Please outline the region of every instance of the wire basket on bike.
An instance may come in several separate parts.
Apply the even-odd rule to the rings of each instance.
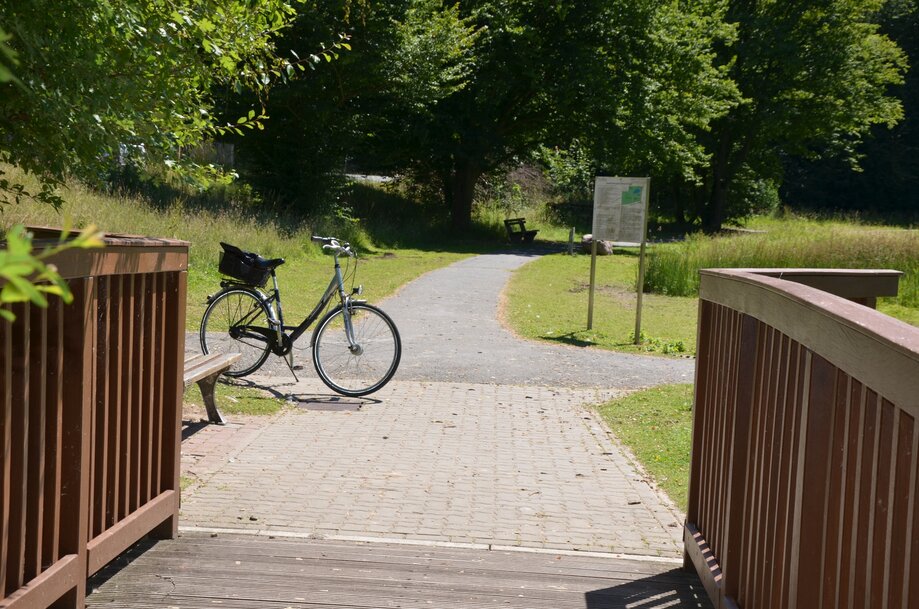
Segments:
[[[246,252],[229,244],[221,242],[220,244],[224,251],[220,254],[219,272],[247,285],[259,287],[264,287],[270,275],[270,269],[260,268],[254,264],[258,258],[256,254]]]

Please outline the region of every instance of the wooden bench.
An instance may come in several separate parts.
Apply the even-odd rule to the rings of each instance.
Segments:
[[[215,387],[218,377],[224,372],[239,358],[241,354],[211,354],[207,355],[190,353],[186,353],[184,364],[184,373],[183,380],[185,389],[196,381],[201,391],[208,418],[211,423],[223,425],[227,422],[217,407],[215,397]]]
[[[525,218],[504,219],[504,223],[507,231],[508,237],[511,242],[515,242],[527,244],[532,243],[539,230],[527,230],[525,224]]]

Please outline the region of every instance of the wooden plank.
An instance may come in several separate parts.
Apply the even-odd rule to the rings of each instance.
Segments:
[[[144,504],[152,498],[153,443],[153,433],[154,421],[153,417],[154,383],[155,315],[156,314],[154,297],[156,274],[145,277],[143,331],[145,339],[145,348],[143,352],[143,397],[141,405],[143,414],[141,429],[141,444],[142,450],[140,472],[141,481],[140,488],[140,505]]]
[[[118,275],[127,275],[181,271],[187,270],[188,250],[187,245],[153,247],[139,251],[137,247],[109,245],[103,249],[83,249],[69,250],[63,254],[49,258],[49,262],[57,266],[59,274],[66,279]]]
[[[14,405],[11,422],[12,440],[9,445],[10,451],[6,454],[11,462],[9,489],[10,494],[8,515],[9,523],[7,542],[7,564],[6,581],[9,589],[20,588],[24,582],[25,547],[29,542],[26,527],[26,514],[28,510],[28,500],[29,454],[27,442],[29,435],[29,419],[27,406],[29,402],[29,366],[31,354],[30,343],[31,305],[14,306],[16,320],[12,325],[12,342],[13,346],[11,391]]]
[[[144,394],[147,389],[144,383],[144,362],[145,340],[144,332],[145,302],[144,296],[146,275],[133,276],[133,291],[134,313],[131,326],[133,334],[132,348],[130,354],[132,366],[130,371],[133,387],[130,402],[131,424],[129,429],[131,450],[130,455],[131,466],[128,471],[128,482],[130,491],[128,499],[128,514],[135,512],[141,504],[142,470],[142,461],[145,448],[142,443],[143,409]]]
[[[41,571],[41,550],[43,546],[44,503],[45,455],[45,440],[46,424],[45,420],[47,393],[46,389],[48,373],[47,309],[38,308],[32,316],[31,349],[33,362],[30,368],[29,384],[30,388],[29,415],[28,461],[31,465],[28,477],[28,507],[26,511],[26,528],[29,540],[25,549],[25,581],[33,580]]]
[[[94,539],[88,545],[88,553],[87,568],[89,574],[93,574],[173,514],[177,491],[166,491],[137,510],[128,515],[116,524]]]
[[[915,420],[903,413],[899,418],[896,428],[898,450],[895,454],[892,490],[892,495],[889,500],[891,507],[888,525],[889,553],[887,559],[891,573],[885,584],[884,596],[885,606],[889,609],[905,609],[909,600],[903,595],[903,588],[909,572],[909,554],[907,546],[912,534],[911,523],[911,513],[913,506],[915,467],[914,442]]]
[[[185,338],[185,323],[187,292],[187,272],[180,272],[169,275],[166,281],[167,291],[166,301],[167,305],[166,315],[167,323],[164,361],[163,428],[162,437],[163,447],[160,489],[175,491],[174,516],[150,534],[158,538],[172,538],[177,534],[180,496],[182,401],[184,389],[182,380],[184,364]]]
[[[851,387],[852,395],[849,408],[854,408],[858,418],[850,434],[850,439],[855,441],[848,468],[847,486],[851,489],[844,526],[857,533],[848,535],[849,542],[846,550],[847,562],[843,563],[846,575],[843,579],[845,586],[841,586],[840,595],[840,607],[851,609],[854,605],[856,583],[861,573],[862,549],[859,544],[859,523],[863,517],[862,513],[865,494],[862,487],[864,476],[862,475],[865,451],[871,448],[866,448],[867,428],[874,420],[869,415],[865,388],[859,383],[853,383]]]
[[[44,493],[46,498],[44,530],[42,553],[42,568],[44,569],[56,563],[60,558],[60,520],[63,425],[63,419],[64,306],[60,300],[56,299],[49,302],[48,317],[48,333],[50,348],[48,379],[48,396],[47,403],[49,411],[46,420],[46,474],[44,482]]]
[[[749,471],[748,465],[751,417],[756,381],[756,362],[759,345],[759,323],[749,316],[741,316],[739,332],[739,352],[737,386],[734,409],[731,426],[730,458],[727,471],[727,484],[728,510],[726,522],[724,554],[720,562],[725,580],[725,592],[728,597],[739,598],[740,585],[743,580],[743,543],[747,517],[745,502]]]
[[[63,394],[64,402],[62,423],[61,530],[61,550],[66,554],[76,554],[80,567],[85,573],[86,557],[86,544],[89,538],[90,455],[91,451],[92,403],[95,398],[94,372],[95,360],[93,354],[97,339],[97,295],[94,277],[72,282],[73,302],[66,310],[64,329],[64,385],[68,390]],[[80,585],[74,590],[74,602],[80,607],[86,592]]]
[[[867,549],[871,556],[872,569],[868,575],[870,584],[869,606],[888,607],[885,591],[889,581],[890,574],[889,551],[891,540],[890,522],[893,491],[892,484],[895,479],[892,474],[896,464],[895,456],[897,452],[899,436],[895,431],[899,426],[899,411],[880,399],[878,406],[880,412],[879,447],[875,473],[876,489],[873,495],[876,508],[873,521],[867,524],[873,529],[874,543]]]
[[[70,554],[63,557],[47,569],[27,586],[19,589],[3,600],[3,609],[31,609],[37,607],[49,607],[57,600],[69,594],[72,606],[77,606],[77,588],[82,588],[85,584],[85,575],[77,555]]]
[[[202,355],[200,354],[188,357],[184,361],[184,367],[183,382],[186,387],[202,379],[224,370],[228,369],[231,364],[241,357],[240,353],[226,354],[215,353],[215,354]]]
[[[841,537],[845,488],[847,432],[850,418],[847,407],[851,377],[840,372],[837,377],[836,397],[833,407],[836,414],[831,432],[831,454],[829,462],[827,503],[826,516],[825,552],[823,557],[824,569],[821,585],[822,607],[838,607],[838,593],[839,569],[842,541]]]
[[[7,595],[7,571],[9,547],[9,527],[11,460],[5,456],[10,455],[12,440],[12,331],[10,324],[4,324],[0,329],[0,356],[2,360],[0,371],[3,380],[2,389],[0,415],[0,454],[3,458],[0,462],[0,599]],[[8,310],[12,310],[11,306],[3,305]]]
[[[119,439],[119,495],[117,499],[119,503],[119,516],[116,523],[132,513],[131,498],[134,489],[131,484],[131,473],[133,469],[133,455],[132,432],[133,426],[132,409],[134,390],[133,357],[134,353],[134,335],[133,328],[135,315],[134,284],[135,276],[129,275],[124,278],[122,297],[124,304],[122,324],[122,347],[121,354],[123,381],[119,408],[121,423],[118,433]]]
[[[182,537],[152,545],[142,544],[102,571],[91,595],[87,599],[87,607],[167,607],[171,606],[274,607],[316,608],[321,607],[492,607],[530,608],[681,607],[709,608],[698,579],[668,565],[611,559],[479,550],[297,540],[273,540],[220,534],[218,539],[184,532]]]
[[[795,560],[797,555],[796,546],[800,540],[800,488],[798,474],[803,475],[804,436],[807,422],[806,406],[809,393],[809,384],[812,353],[800,345],[797,354],[795,388],[791,401],[787,407],[792,416],[788,432],[790,438],[787,469],[789,473],[785,490],[787,499],[784,503],[783,517],[785,524],[784,555],[785,563],[780,584],[780,606],[791,608],[795,592],[793,579],[797,564]]]
[[[883,387],[884,397],[917,418],[919,411],[919,329],[862,306],[810,287],[778,279],[729,270],[703,270],[699,298],[709,300],[751,315],[777,329],[875,390]]]
[[[111,339],[108,346],[112,353],[118,355],[109,358],[109,380],[108,407],[109,419],[106,439],[107,463],[107,492],[105,525],[100,533],[118,522],[122,516],[121,496],[122,490],[121,478],[123,442],[122,430],[125,363],[122,355],[124,351],[124,319],[126,315],[126,304],[124,296],[124,276],[117,276],[110,279],[111,293],[110,298],[111,326]]]
[[[866,525],[874,520],[874,504],[873,497],[875,489],[874,472],[877,456],[878,430],[880,426],[880,413],[877,407],[877,395],[868,389],[863,392],[863,404],[865,420],[860,454],[857,513],[853,552],[853,562],[850,572],[852,580],[848,605],[854,608],[864,606],[869,593],[867,576],[871,571],[871,558],[867,550],[872,545],[871,527]]]
[[[166,295],[165,274],[158,274],[154,317],[156,321],[155,337],[156,343],[154,355],[154,387],[153,440],[153,469],[151,473],[152,487],[152,497],[157,496],[163,489],[161,481],[162,477],[163,433],[165,374],[166,324]]]
[[[112,302],[110,286],[111,278],[105,277],[98,280],[98,344],[96,352],[96,372],[98,376],[97,389],[94,404],[93,455],[93,486],[91,515],[92,519],[90,535],[94,537],[106,529],[105,517],[108,510],[107,502],[108,498],[107,486],[108,482],[108,449],[109,395],[111,378],[110,372],[110,358],[116,356],[111,347],[111,312]]]

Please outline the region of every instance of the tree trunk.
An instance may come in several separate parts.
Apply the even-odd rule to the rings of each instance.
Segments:
[[[731,168],[731,155],[733,142],[728,129],[721,129],[718,135],[718,144],[712,158],[711,188],[706,206],[703,215],[703,228],[708,233],[714,233],[720,231],[725,218],[729,191],[733,175]]]
[[[459,160],[455,162],[452,174],[449,178],[449,187],[444,188],[445,197],[449,197],[448,204],[451,211],[451,223],[455,232],[462,232],[468,229],[471,223],[472,207],[475,186],[482,172],[476,163],[466,160]]]

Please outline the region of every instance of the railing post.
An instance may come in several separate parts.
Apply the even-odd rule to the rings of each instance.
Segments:
[[[747,480],[751,464],[749,458],[751,413],[755,390],[759,324],[757,320],[747,315],[741,315],[741,333],[737,380],[731,427],[730,457],[727,474],[727,494],[724,538],[725,542],[721,564],[724,584],[723,590],[726,597],[736,599],[739,592],[742,540],[746,510],[745,504]]]
[[[177,536],[180,504],[181,436],[182,399],[184,388],[182,380],[184,362],[187,285],[187,271],[182,271],[170,274],[167,284],[171,298],[166,298],[169,303],[166,313],[168,324],[164,360],[165,378],[174,380],[164,388],[164,451],[161,472],[161,484],[163,489],[170,489],[174,491],[175,503],[173,516],[151,531],[151,537],[159,539],[170,539]]]
[[[94,379],[96,332],[96,303],[95,278],[89,277],[70,282],[75,301],[65,313],[64,344],[64,385],[67,389],[63,394],[61,495],[61,554],[77,555],[78,573],[86,573],[89,531],[91,456],[91,415],[94,396]],[[85,584],[78,580],[73,590],[62,599],[62,606],[83,608],[85,600]]]

